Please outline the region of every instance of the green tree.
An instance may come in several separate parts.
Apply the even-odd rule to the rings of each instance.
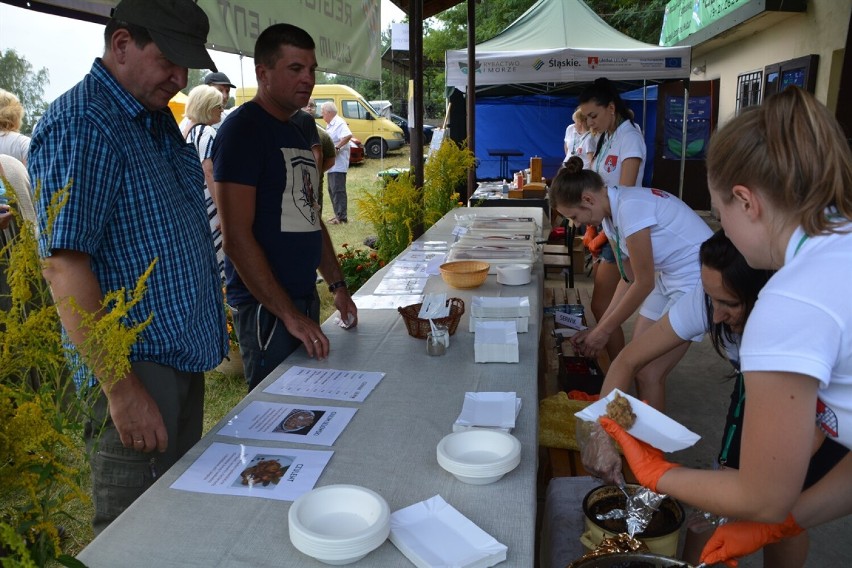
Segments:
[[[658,44],[661,32],[665,7],[669,0],[587,0],[587,4],[603,19],[610,25],[628,36],[647,43]]]
[[[47,109],[48,105],[44,98],[44,88],[49,82],[49,73],[46,67],[34,72],[32,65],[22,56],[12,49],[8,49],[0,54],[0,87],[15,94],[20,100],[25,110],[21,130],[23,134],[30,135],[35,124]]]

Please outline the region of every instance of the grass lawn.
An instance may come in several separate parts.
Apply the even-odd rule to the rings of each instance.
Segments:
[[[405,168],[409,166],[409,146],[405,147],[380,160],[367,160],[361,164],[350,167],[347,177],[348,213],[349,223],[327,226],[336,250],[344,243],[365,248],[363,242],[366,237],[374,234],[372,227],[359,219],[356,200],[367,192],[374,191],[379,187],[378,172],[392,167]],[[243,377],[211,371],[206,376],[204,432],[208,431],[232,408],[246,395],[246,387]],[[90,526],[93,511],[91,506],[74,502],[74,507],[70,510],[71,518],[62,523],[66,530],[67,538],[64,546],[67,553],[74,555],[87,545],[93,537]],[[318,287],[323,303],[321,321],[327,319],[335,310],[325,283],[320,283]],[[332,216],[329,196],[326,191],[324,198],[324,220]],[[84,476],[88,481],[88,465],[82,462],[81,467],[84,471]]]

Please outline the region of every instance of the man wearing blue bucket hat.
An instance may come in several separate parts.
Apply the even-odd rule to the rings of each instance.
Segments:
[[[91,373],[82,368],[75,377],[82,392],[91,391],[95,399],[85,431],[92,469],[95,534],[99,533],[200,439],[203,414],[204,372],[219,364],[228,350],[218,270],[204,204],[202,172],[195,149],[185,143],[166,104],[187,82],[188,68],[216,68],[205,47],[209,24],[206,14],[191,0],[124,0],[117,5],[105,29],[104,57],[96,59],[87,77],[53,103],[34,131],[29,163],[31,178],[43,188],[37,207],[41,229],[39,249],[63,325],[76,357],[90,365]],[[105,293],[123,288],[129,291],[152,264],[143,300],[128,311],[127,320],[137,323],[153,317],[130,350],[130,371],[119,375],[102,369],[95,354],[104,347],[81,324],[81,309],[99,318]],[[71,188],[49,231],[44,231],[50,202],[65,185]]]

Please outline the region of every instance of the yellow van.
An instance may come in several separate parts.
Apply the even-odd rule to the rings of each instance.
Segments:
[[[365,153],[368,158],[379,158],[389,150],[395,150],[404,146],[404,134],[400,127],[387,118],[378,115],[375,111],[358,92],[348,86],[336,84],[315,85],[312,96],[316,103],[315,119],[322,127],[327,126],[320,115],[322,103],[332,101],[338,109],[338,114],[345,120],[354,137],[359,139],[364,145]]]
[[[315,118],[316,122],[325,129],[326,125],[321,116],[321,104],[330,101],[334,102],[340,116],[344,118],[354,137],[362,142],[366,156],[370,158],[379,158],[388,151],[401,148],[405,143],[403,130],[387,118],[378,115],[375,111],[358,92],[348,86],[336,84],[315,85],[312,96],[316,103]],[[235,90],[235,107],[253,99],[257,91],[257,87],[240,87]]]

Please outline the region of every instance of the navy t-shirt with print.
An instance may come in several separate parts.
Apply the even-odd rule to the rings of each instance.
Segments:
[[[321,258],[322,238],[319,212],[316,206],[319,177],[309,141],[294,123],[277,120],[254,102],[247,102],[232,112],[219,129],[213,148],[214,181],[252,186],[256,188],[253,234],[263,250],[278,281],[292,298],[304,298],[315,294],[316,272]],[[227,298],[229,304],[237,306],[253,299],[230,260],[226,258]]]

